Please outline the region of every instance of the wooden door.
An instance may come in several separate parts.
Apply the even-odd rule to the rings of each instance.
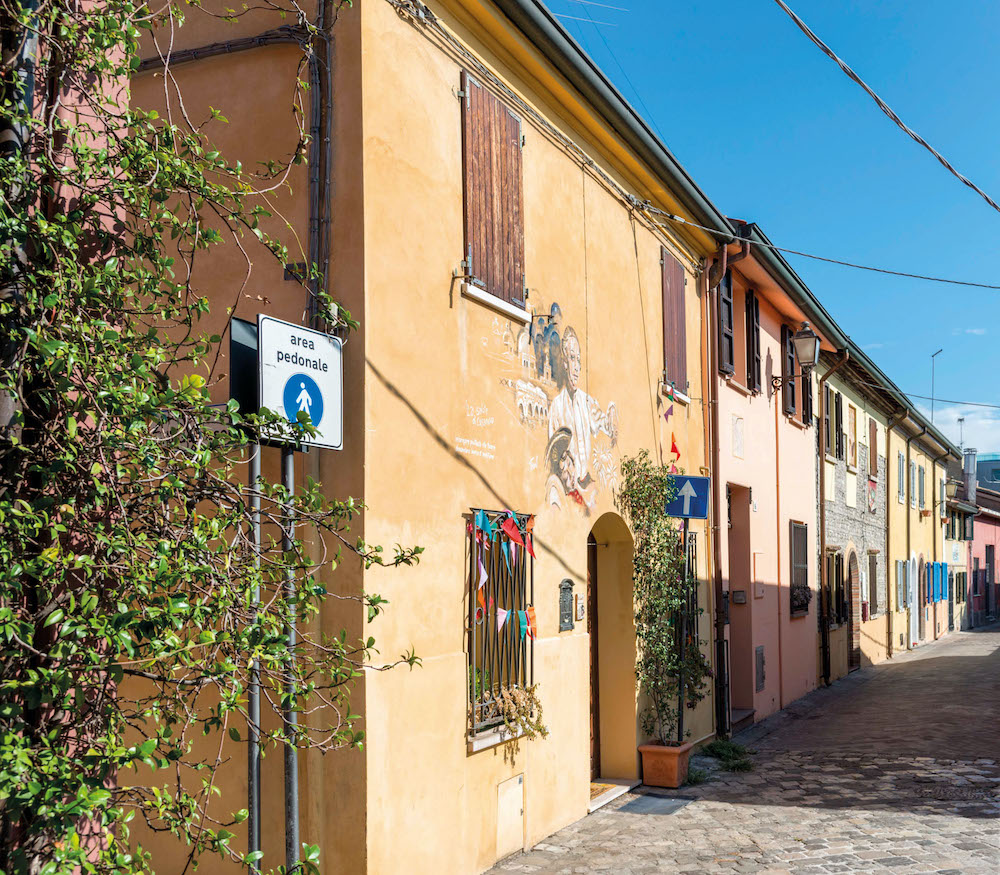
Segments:
[[[601,774],[600,749],[599,668],[599,657],[597,595],[598,584],[597,575],[597,543],[591,534],[587,543],[587,625],[590,642],[590,721],[591,757],[591,781],[599,780]]]

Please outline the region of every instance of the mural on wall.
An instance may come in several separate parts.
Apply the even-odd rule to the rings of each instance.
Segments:
[[[599,491],[613,489],[617,483],[617,462],[614,453],[618,438],[619,424],[617,408],[613,402],[604,407],[580,386],[583,371],[581,342],[574,328],[565,322],[560,304],[554,302],[545,315],[535,315],[529,325],[514,329],[509,321],[503,326],[494,323],[494,335],[499,338],[500,356],[510,366],[511,374],[500,379],[512,394],[512,412],[523,427],[538,434],[545,447],[543,458],[531,460],[530,470],[541,468],[546,503],[555,507],[574,506],[587,515],[595,505]]]

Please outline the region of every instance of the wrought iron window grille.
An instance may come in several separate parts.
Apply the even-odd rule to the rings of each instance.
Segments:
[[[533,652],[535,628],[522,637],[519,612],[527,612],[534,604],[534,560],[526,547],[520,546],[501,527],[508,518],[508,512],[473,508],[467,520],[468,568],[468,661],[469,732],[472,736],[502,727],[504,723],[500,705],[500,693],[503,688],[524,688],[533,685]],[[514,513],[513,517],[522,541],[527,544],[529,514]],[[476,525],[480,515],[484,513],[493,530],[489,535]],[[486,580],[480,588],[480,560],[486,573]]]

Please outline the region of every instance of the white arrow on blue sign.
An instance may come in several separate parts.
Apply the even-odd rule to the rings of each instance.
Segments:
[[[710,478],[706,477],[679,475],[669,475],[676,488],[673,500],[666,504],[665,511],[668,516],[677,518],[696,519],[706,519],[708,515],[708,506],[710,487]]]

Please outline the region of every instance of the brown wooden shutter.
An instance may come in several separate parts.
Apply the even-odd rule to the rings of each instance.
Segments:
[[[670,254],[665,247],[661,247],[661,254],[664,374],[666,382],[672,383],[677,390],[684,394],[688,394],[685,303],[685,280],[683,268],[679,261]]]
[[[794,415],[797,409],[796,400],[796,388],[794,376],[795,370],[795,359],[791,328],[782,324],[781,333],[783,361],[782,374],[784,380],[782,384],[784,412],[789,415]]]
[[[877,424],[875,420],[870,418],[869,421],[869,473],[872,477],[876,477],[878,473],[877,438]]]
[[[811,376],[810,372],[804,372],[801,377],[802,391],[802,422],[807,426],[811,427],[813,418],[813,392]]]
[[[844,442],[842,393],[835,393],[835,446],[837,459],[844,459]]]
[[[745,318],[746,333],[747,373],[747,389],[758,393],[761,389],[761,354],[759,300],[754,291],[748,289],[745,300],[746,320]]]
[[[472,282],[501,299],[519,306],[524,304],[523,184],[522,173],[521,122],[503,103],[464,71],[462,77],[463,134],[465,238],[466,273],[472,277]]]
[[[731,272],[727,271],[719,285],[719,370],[726,375],[735,373],[734,350],[733,321],[733,300]]]
[[[832,443],[831,418],[831,411],[830,409],[832,394],[830,386],[824,386],[823,401],[823,421],[825,445],[825,454],[833,454],[834,450]]]

